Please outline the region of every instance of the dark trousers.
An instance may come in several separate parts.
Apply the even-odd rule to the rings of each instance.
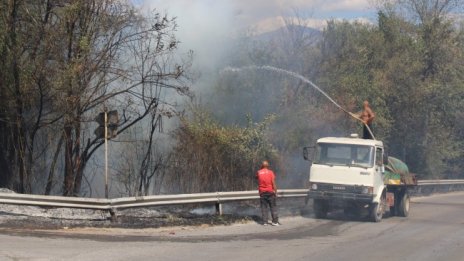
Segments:
[[[363,139],[373,139],[373,137],[366,126],[365,124],[363,127]],[[367,124],[367,125],[373,134],[373,131],[372,124]]]
[[[260,194],[260,203],[262,215],[262,219],[263,223],[267,223],[268,221],[268,208],[270,208],[270,210],[272,218],[272,222],[274,223],[278,223],[278,218],[276,206],[276,197],[275,193],[267,192],[263,192],[265,193]]]

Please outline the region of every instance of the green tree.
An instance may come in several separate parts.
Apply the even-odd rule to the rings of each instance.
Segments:
[[[393,133],[399,138],[392,138],[390,142],[398,153],[404,158],[414,171],[429,177],[442,177],[455,168],[452,164],[457,158],[461,157],[463,152],[460,145],[459,131],[456,127],[456,112],[462,110],[462,103],[458,97],[462,97],[462,67],[460,62],[462,55],[462,30],[456,26],[450,15],[452,11],[462,8],[462,1],[398,1],[384,9],[379,15],[379,28],[383,32],[388,52],[385,76],[390,109],[395,118]]]
[[[259,167],[260,162],[265,159],[270,160],[274,166],[278,166],[279,159],[274,148],[267,139],[267,132],[269,124],[273,120],[272,116],[267,117],[261,123],[254,123],[249,117],[247,127],[232,126],[228,127],[222,126],[212,118],[210,114],[198,107],[193,109],[191,117],[182,119],[181,126],[174,132],[174,137],[177,142],[172,157],[176,161],[171,164],[172,171],[168,178],[171,185],[171,189],[175,192],[190,193],[203,192],[249,190],[256,188],[255,173]]]

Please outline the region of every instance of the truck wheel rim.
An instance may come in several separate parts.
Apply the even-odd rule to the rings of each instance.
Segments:
[[[381,200],[377,208],[377,212],[376,215],[380,218],[381,218],[383,214],[383,210],[385,202],[385,199],[383,198],[381,198]]]

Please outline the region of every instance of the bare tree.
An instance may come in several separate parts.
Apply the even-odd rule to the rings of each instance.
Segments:
[[[162,98],[189,94],[188,80],[185,76],[185,70],[189,63],[174,56],[178,43],[174,35],[176,28],[175,20],[155,12],[148,15],[139,13],[131,4],[117,0],[45,0],[33,2],[12,0],[2,4],[2,19],[9,28],[0,31],[2,38],[1,47],[2,57],[8,58],[1,62],[2,79],[0,92],[3,103],[0,128],[3,146],[0,162],[3,166],[14,165],[8,171],[9,178],[19,172],[20,192],[29,192],[34,162],[40,153],[50,153],[50,166],[45,193],[50,193],[56,178],[55,173],[60,161],[64,160],[63,195],[77,195],[80,191],[86,165],[96,150],[103,144],[103,140],[93,136],[91,123],[98,112],[105,107],[119,110],[123,117],[118,132],[123,132],[151,115],[157,115],[157,107],[168,102]],[[44,142],[43,137],[50,137],[49,133],[55,134],[49,142]]]
[[[170,150],[166,146],[166,141],[170,140],[164,133],[161,137],[156,133],[163,132],[163,116],[171,117],[174,114],[164,111],[160,106],[159,114],[153,114],[147,119],[145,119],[143,124],[133,128],[121,138],[124,143],[122,144],[117,157],[118,159],[116,169],[116,173],[117,187],[122,187],[119,192],[123,195],[136,196],[154,194],[159,194],[163,186],[164,181],[170,162],[171,154]]]

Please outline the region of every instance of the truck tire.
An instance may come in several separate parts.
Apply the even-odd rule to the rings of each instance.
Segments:
[[[397,212],[395,204],[394,206],[391,206],[390,209],[389,214],[390,212],[390,216],[393,216],[397,215]]]
[[[396,216],[398,214],[398,210],[397,205],[398,207],[399,197],[400,193],[398,192],[394,192],[394,205],[389,207],[390,211],[389,212],[390,216]]]
[[[313,207],[314,213],[316,218],[320,219],[325,218],[327,217],[328,207],[327,201],[319,199],[314,199],[313,203]]]
[[[409,214],[410,199],[409,195],[405,190],[404,192],[399,195],[401,195],[398,201],[398,203],[399,203],[397,207],[398,211],[397,212],[398,216],[405,217],[407,217]]]
[[[371,205],[370,212],[370,220],[373,222],[379,222],[382,220],[384,212],[385,202],[386,200],[384,195],[382,195],[380,199],[381,201],[378,203],[374,203]]]

